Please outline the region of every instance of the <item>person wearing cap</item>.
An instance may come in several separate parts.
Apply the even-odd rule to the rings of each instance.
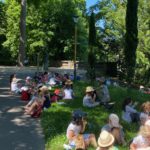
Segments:
[[[112,134],[109,132],[105,130],[101,132],[99,137],[98,140],[98,148],[95,150],[118,150],[118,148],[113,145],[115,140]]]
[[[67,80],[65,83],[65,85],[62,92],[63,94],[63,99],[68,100],[72,100],[74,97],[74,93],[72,87],[73,82],[71,80]]]
[[[110,132],[112,135],[113,133],[113,135],[115,139],[115,143],[118,144],[126,145],[126,142],[125,142],[123,129],[119,122],[119,117],[115,114],[113,113],[109,115],[108,123],[102,127],[101,131],[105,131],[103,130]]]
[[[130,150],[150,150],[150,131],[148,126],[144,125],[145,126],[141,126],[138,134],[133,140],[131,144],[130,145]]]
[[[67,138],[69,142],[69,145],[73,148],[77,148],[76,145],[77,147],[76,139],[81,135],[82,135],[84,142],[84,146],[79,148],[85,149],[90,145],[96,148],[97,146],[97,144],[96,139],[94,134],[83,134],[86,127],[87,122],[85,118],[86,114],[87,113],[85,113],[80,110],[75,110],[72,115],[72,120],[68,126],[66,133]]]
[[[101,103],[97,102],[96,101],[96,94],[94,92],[94,88],[91,86],[87,86],[86,89],[86,94],[83,99],[83,106],[88,107],[95,107],[99,105]]]

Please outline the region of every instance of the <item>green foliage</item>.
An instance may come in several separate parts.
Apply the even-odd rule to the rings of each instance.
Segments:
[[[44,129],[46,145],[46,150],[52,149],[57,150],[62,150],[63,148],[63,144],[68,142],[66,137],[66,133],[67,127],[69,123],[71,120],[71,115],[74,109],[79,109],[79,108],[88,113],[88,118],[87,116],[88,124],[85,133],[93,133],[96,135],[96,139],[98,139],[100,131],[102,126],[106,124],[109,114],[113,112],[114,113],[118,114],[119,118],[121,118],[121,114],[122,110],[121,108],[124,98],[128,97],[132,97],[135,101],[139,102],[139,104],[137,108],[139,110],[141,104],[145,101],[149,100],[150,96],[139,92],[137,90],[119,87],[111,87],[109,88],[110,92],[111,100],[116,102],[114,109],[109,111],[104,108],[103,106],[99,106],[94,108],[86,108],[82,106],[82,103],[83,97],[85,93],[85,89],[89,84],[82,81],[75,83],[74,88],[75,93],[76,97],[73,101],[65,101],[66,104],[62,105],[55,103],[52,104],[52,107],[42,113],[42,125]],[[138,130],[138,125],[133,123],[129,124],[120,119],[120,120],[125,132],[125,138],[127,142],[127,143],[137,134]],[[127,146],[123,147],[124,146],[119,146],[119,150],[128,150]],[[92,148],[88,148],[88,150],[95,150]]]
[[[134,74],[135,70],[136,60],[136,51],[138,43],[138,29],[137,24],[138,20],[137,16],[138,4],[138,0],[133,0],[135,1],[129,0],[127,2],[126,20],[126,26],[125,43],[125,61],[126,65],[127,81],[129,82],[133,81]]]
[[[19,40],[19,26],[20,10],[20,6],[17,2],[16,0],[6,0],[6,16],[7,20],[5,21],[7,21],[6,34],[6,41],[3,43],[4,47],[5,47],[10,50],[12,58],[16,58],[18,54]]]

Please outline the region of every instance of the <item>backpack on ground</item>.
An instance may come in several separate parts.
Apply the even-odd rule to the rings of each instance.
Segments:
[[[29,95],[28,91],[22,91],[21,94],[21,100],[26,101],[30,100],[30,93]]]

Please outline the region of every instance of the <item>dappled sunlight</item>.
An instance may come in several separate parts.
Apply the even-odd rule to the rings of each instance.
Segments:
[[[1,95],[0,93],[0,97],[12,97],[12,95]]]
[[[23,108],[19,107],[14,107],[6,111],[9,113],[11,113],[22,112]]]
[[[10,121],[13,122],[15,125],[20,126],[28,126],[28,124],[29,122],[25,119],[29,117],[28,116],[25,118],[18,118],[18,117]]]

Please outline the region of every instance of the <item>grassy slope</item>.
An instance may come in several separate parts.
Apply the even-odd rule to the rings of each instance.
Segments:
[[[78,82],[74,87],[76,97],[74,101],[68,102],[64,105],[53,104],[52,107],[42,113],[42,125],[44,129],[45,136],[46,142],[46,150],[63,150],[63,143],[67,143],[66,134],[66,130],[69,123],[71,119],[71,113],[74,109],[78,109],[79,108],[83,110],[88,113],[88,125],[85,132],[90,133],[90,132],[95,133],[96,137],[97,138],[98,138],[100,131],[101,127],[107,122],[108,115],[112,112],[117,113],[121,119],[121,104],[125,97],[131,97],[135,100],[139,102],[139,103],[138,107],[143,101],[146,101],[150,99],[150,96],[138,92],[138,91],[131,89],[124,88],[118,87],[110,87],[110,93],[112,101],[113,101],[117,102],[113,110],[109,111],[102,107],[104,106],[99,106],[95,108],[83,108],[82,105],[82,101],[84,94],[85,88],[88,84],[83,82]],[[130,124],[126,123],[120,119],[121,123],[124,128],[126,141],[129,142],[136,134],[138,130],[138,125],[136,124]],[[119,147],[120,150],[126,150],[129,148],[125,147]],[[89,148],[89,150],[93,150],[95,149]]]

